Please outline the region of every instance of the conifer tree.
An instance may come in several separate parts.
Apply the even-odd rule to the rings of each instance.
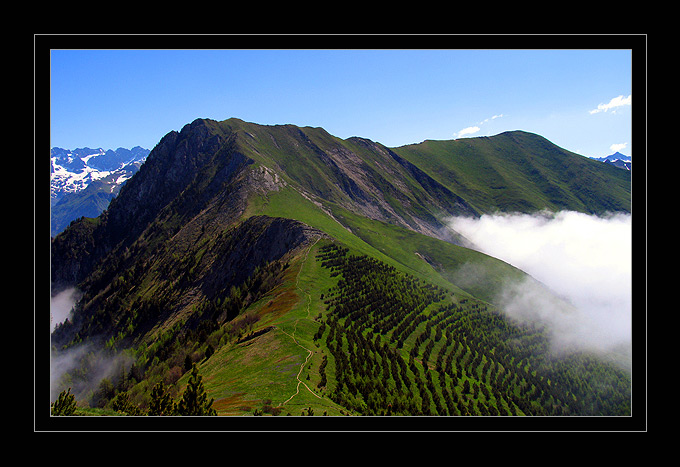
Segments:
[[[198,368],[195,363],[192,366],[191,374],[187,388],[177,406],[177,414],[187,416],[194,416],[217,415],[215,410],[212,406],[214,399],[208,400],[206,392],[202,382],[202,376],[199,375]]]
[[[126,392],[120,392],[112,399],[111,404],[111,408],[116,411],[132,416],[143,415],[143,412],[132,402],[128,393]]]
[[[151,399],[149,406],[148,415],[152,416],[174,415],[175,406],[171,398],[169,393],[166,389],[164,384],[161,382],[154,386],[151,393]]]
[[[74,394],[70,394],[71,388],[67,388],[69,389],[61,392],[51,408],[51,415],[56,416],[67,416],[71,415],[75,412],[76,408],[76,403]]]

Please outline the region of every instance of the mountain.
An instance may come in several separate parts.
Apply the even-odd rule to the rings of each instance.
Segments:
[[[605,157],[599,158],[592,158],[595,160],[609,164],[615,167],[620,168],[627,170],[632,170],[632,157],[624,155],[619,152],[615,152],[614,154]]]
[[[76,193],[83,190],[93,181],[109,177],[116,172],[121,171],[117,176],[129,178],[137,170],[139,165],[143,163],[150,151],[138,146],[131,149],[120,148],[113,150],[82,148],[71,150],[55,147],[50,150],[51,197],[53,204],[61,199],[65,194]]]
[[[607,164],[609,164],[615,166],[615,167],[627,170],[632,170],[632,161],[626,161],[621,159],[618,159],[614,160],[609,160],[603,161]]]
[[[116,393],[125,389],[137,405],[148,407],[151,387],[160,381],[172,386],[175,396],[186,384],[191,363],[199,364],[218,414],[260,413],[353,414],[582,414],[625,412],[628,381],[616,367],[578,355],[560,361],[549,358],[549,340],[544,330],[523,326],[504,318],[497,299],[505,281],[522,281],[568,314],[570,306],[516,267],[477,251],[445,222],[447,216],[514,210],[570,209],[583,212],[630,211],[630,174],[564,150],[532,133],[512,132],[490,137],[389,148],[365,138],[339,139],[320,128],[285,125],[264,126],[233,119],[218,121],[199,119],[165,135],[100,216],[78,219],[51,241],[51,276],[53,293],[77,286],[81,296],[68,320],[54,329],[51,342],[57,358],[81,348],[96,348],[67,380],[92,406],[110,406]],[[118,390],[92,384],[87,375],[116,379]],[[120,363],[108,372],[100,370],[117,355],[125,355],[129,366]]]
[[[605,157],[599,158],[592,158],[601,162],[608,161],[622,160],[623,161],[632,161],[632,158],[621,153],[617,151],[615,153]]]
[[[511,131],[491,137],[468,138],[449,141],[429,141],[394,149],[398,154],[419,166],[434,178],[462,197],[479,212],[490,212],[497,210],[504,212],[534,212],[542,209],[567,210],[597,214],[609,211],[630,211],[630,175],[618,172],[607,166],[603,167],[592,160],[560,148],[541,136],[521,131]]]
[[[50,169],[51,187],[51,236],[55,235],[62,231],[71,221],[80,217],[97,217],[108,205],[111,199],[115,197],[123,183],[134,175],[146,158],[150,151],[138,146],[131,149],[120,148],[113,150],[82,148],[71,150],[56,147],[51,149],[51,165]]]

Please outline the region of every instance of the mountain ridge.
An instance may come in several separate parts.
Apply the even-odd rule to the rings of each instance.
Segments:
[[[593,158],[593,159],[618,168],[626,170],[632,170],[632,157],[624,155],[617,151],[615,153],[605,157],[597,158]]]
[[[103,178],[136,162],[143,163],[150,151],[135,145],[132,149],[120,148],[116,150],[93,149],[85,147],[72,150],[54,147],[50,151],[51,195],[54,201],[58,201],[64,193],[74,193],[86,188],[89,181]]]
[[[450,143],[455,152],[437,153],[440,142],[414,148],[389,148],[364,138],[339,139],[321,128],[286,125],[263,126],[236,119],[221,121],[198,119],[164,136],[100,217],[79,219],[51,241],[51,275],[53,292],[76,285],[83,294],[71,318],[52,333],[52,344],[60,350],[96,340],[108,353],[126,349],[136,355],[136,364],[150,375],[166,371],[186,356],[198,363],[206,355],[212,378],[233,378],[234,367],[222,363],[249,352],[258,352],[265,341],[279,359],[293,362],[286,372],[294,382],[303,369],[297,353],[304,347],[313,366],[321,372],[321,352],[331,360],[334,351],[314,351],[311,337],[331,316],[323,295],[335,293],[358,264],[369,273],[415,289],[424,297],[442,299],[445,307],[474,314],[489,307],[492,319],[494,298],[504,279],[529,280],[526,274],[503,262],[468,248],[465,239],[445,224],[446,215],[478,216],[490,211],[490,201],[507,210],[521,204],[529,209],[549,207],[550,195],[572,190],[556,172],[575,157],[540,139],[517,133],[499,141],[468,141],[466,146]],[[600,202],[600,183],[617,179],[605,166],[594,161],[580,180],[593,184],[591,197],[573,195],[563,204],[591,212],[618,205],[625,207],[626,197],[614,193],[607,203]],[[472,164],[466,178],[459,170],[456,184],[444,178],[476,150],[489,165]],[[497,166],[500,150],[510,148],[521,163],[504,170]],[[324,267],[320,261],[338,248],[349,253],[332,266]],[[246,381],[265,373],[277,378],[270,367],[256,369],[248,358]],[[476,271],[477,280],[460,282],[456,270]],[[226,413],[230,393],[213,387]],[[366,405],[341,402],[340,391],[333,403],[360,411]],[[435,312],[435,302],[422,302],[424,318]],[[535,185],[522,191],[516,184],[533,179]],[[479,186],[477,181],[490,175],[490,189]],[[217,333],[225,339],[213,340],[209,352],[206,338]],[[506,410],[531,411],[519,402]],[[401,341],[411,350],[416,336]],[[244,328],[257,333],[245,340]],[[338,370],[339,360],[328,368]],[[242,386],[246,393],[255,387]]]
[[[395,148],[399,154],[417,163],[434,177],[467,199],[483,212],[497,210],[505,212],[534,212],[542,209],[559,210],[565,209],[594,214],[600,214],[610,211],[630,211],[630,176],[600,167],[593,160],[558,147],[540,135],[519,130],[500,133],[495,136],[449,140],[431,141]],[[608,183],[602,183],[602,176],[607,177]]]
[[[594,159],[603,162],[608,160],[610,161],[619,160],[628,161],[632,161],[632,157],[631,156],[627,156],[617,151],[613,154],[604,157],[598,158],[592,158]]]
[[[81,281],[96,264],[113,251],[127,248],[162,225],[162,230],[176,232],[200,220],[202,231],[214,232],[234,225],[255,201],[288,186],[335,221],[348,218],[342,211],[401,227],[462,246],[470,245],[446,224],[445,217],[459,215],[478,216],[485,212],[516,210],[571,209],[583,212],[629,211],[625,196],[615,203],[604,190],[612,191],[631,179],[620,176],[623,172],[559,148],[540,136],[525,132],[506,132],[497,136],[449,141],[430,141],[393,150],[364,138],[339,139],[319,128],[284,125],[263,126],[232,118],[222,122],[198,118],[177,132],[173,130],[161,139],[139,170],[121,189],[103,214],[95,222],[84,221],[81,228],[74,227],[74,239],[87,231],[97,246],[85,257],[73,254],[66,258],[56,247],[52,282],[58,288]],[[498,147],[512,150],[500,160],[514,159],[513,163],[501,168]],[[564,195],[575,183],[584,183],[568,196]],[[60,238],[54,245],[73,242]],[[83,251],[79,245],[73,245],[69,249]],[[568,201],[553,202],[560,195]],[[594,198],[599,199],[597,204],[586,204]],[[516,188],[519,179],[526,187]],[[342,226],[351,232],[352,227],[346,223]],[[577,165],[577,169],[569,169],[569,163]],[[569,184],[561,183],[567,176]]]

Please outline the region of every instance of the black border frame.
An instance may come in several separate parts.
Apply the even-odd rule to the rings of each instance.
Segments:
[[[34,190],[34,432],[80,432],[195,431],[248,432],[254,431],[325,432],[574,432],[647,432],[647,126],[647,34],[462,34],[233,34],[36,34],[34,38]],[[50,144],[50,49],[213,49],[217,48],[268,49],[524,49],[632,49],[633,87],[635,98],[632,129],[636,155],[633,197],[633,331],[634,359],[632,415],[628,417],[305,417],[52,417],[41,394],[49,384],[49,340],[45,340],[42,309],[49,307],[47,291],[50,252],[46,237],[49,224],[49,206],[40,200],[47,200],[47,168],[41,162]]]

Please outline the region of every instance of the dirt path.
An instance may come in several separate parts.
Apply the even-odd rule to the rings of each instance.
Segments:
[[[300,384],[304,385],[311,394],[320,399],[324,399],[323,398],[311,390],[300,378],[302,372],[305,366],[308,362],[313,353],[313,351],[301,345],[296,338],[295,334],[299,318],[295,320],[295,321],[292,335],[279,328],[282,332],[290,337],[295,343],[297,345],[308,352],[304,362],[300,366],[298,374],[296,376],[297,382],[296,392],[278,406],[280,407],[286,404],[300,393]],[[305,294],[307,298],[307,314],[306,318],[309,319],[310,315],[311,296],[308,291],[303,291],[299,286],[299,280],[302,269],[307,261],[308,255],[312,248],[315,246],[319,239],[317,239],[309,248],[306,253],[296,279],[296,288]]]

